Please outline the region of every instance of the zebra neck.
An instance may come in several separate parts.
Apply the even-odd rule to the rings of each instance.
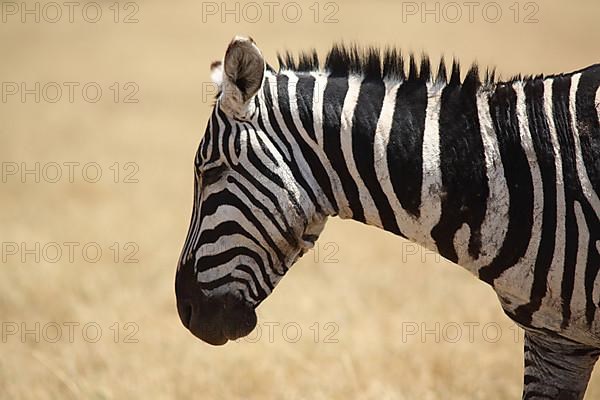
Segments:
[[[331,164],[331,172],[340,180],[339,201],[340,215],[374,226],[407,238],[457,261],[454,243],[455,234],[468,218],[481,219],[482,215],[467,215],[471,210],[485,210],[487,191],[481,130],[478,121],[477,94],[476,87],[448,86],[415,79],[400,83],[377,80],[361,80],[358,76],[344,79],[328,78],[314,119],[322,115],[322,150]],[[442,216],[442,205],[450,195],[457,208],[446,207],[453,215]],[[487,102],[487,95],[481,91],[481,102]],[[442,166],[447,173],[442,180]]]
[[[290,156],[303,179],[308,199],[326,214],[348,218],[378,227],[416,242],[456,262],[460,256],[454,248],[463,248],[477,252],[481,246],[479,232],[469,232],[469,226],[481,226],[485,215],[488,190],[486,173],[495,174],[489,166],[501,165],[492,153],[485,155],[482,141],[493,132],[489,116],[480,118],[478,102],[487,104],[490,96],[475,85],[446,85],[418,79],[396,82],[377,79],[363,79],[358,76],[334,77],[319,73],[284,72],[276,75],[268,75],[263,94],[271,125],[276,127],[274,135],[288,138]],[[466,246],[455,246],[455,240],[467,242]]]

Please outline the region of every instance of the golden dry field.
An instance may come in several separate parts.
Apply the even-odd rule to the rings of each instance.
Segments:
[[[194,153],[206,126],[213,95],[209,77],[209,62],[221,58],[230,39],[236,34],[252,35],[271,64],[276,65],[276,51],[316,48],[322,56],[334,41],[397,46],[407,51],[428,52],[435,64],[441,55],[458,57],[466,67],[475,59],[483,66],[496,66],[499,74],[566,72],[600,62],[600,4],[596,0],[519,2],[500,0],[491,10],[484,0],[472,12],[459,1],[461,16],[446,2],[359,1],[355,0],[276,2],[273,7],[260,0],[248,7],[246,2],[155,1],[115,2],[111,0],[93,3],[3,2],[0,26],[0,69],[2,96],[0,104],[0,220],[2,255],[0,274],[0,399],[513,399],[520,398],[522,378],[522,335],[502,312],[492,290],[465,271],[384,232],[352,222],[331,220],[313,253],[306,254],[259,309],[259,328],[247,339],[214,348],[193,337],[179,321],[175,305],[174,286],[175,268],[191,215]],[[586,399],[600,398],[600,375],[594,374]],[[423,6],[434,14],[419,14]]]

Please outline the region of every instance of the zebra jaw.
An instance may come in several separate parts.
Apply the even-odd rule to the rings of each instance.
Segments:
[[[320,235],[324,228],[327,221],[327,216],[323,216],[317,215],[313,220],[305,229],[302,235],[300,243],[300,256],[304,255],[307,252],[313,248]]]
[[[314,247],[314,245],[319,236],[315,235],[312,235],[306,234],[302,236],[301,246],[302,252],[303,254]]]

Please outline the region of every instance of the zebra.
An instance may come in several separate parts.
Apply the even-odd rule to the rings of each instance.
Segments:
[[[199,339],[216,346],[249,334],[257,324],[256,308],[271,292],[290,267],[315,244],[329,216],[351,219],[378,227],[419,244],[465,268],[494,289],[505,313],[524,330],[524,399],[582,399],[594,365],[600,354],[600,223],[600,65],[558,75],[519,76],[503,82],[489,69],[483,80],[475,63],[463,77],[457,60],[448,69],[443,59],[435,73],[427,56],[405,58],[397,48],[363,48],[356,45],[334,45],[322,64],[316,52],[278,55],[279,71],[269,65],[252,38],[237,36],[229,43],[223,61],[211,65],[212,76],[220,90],[195,158],[194,202],[190,226],[178,263],[175,284],[178,313],[183,324]]]

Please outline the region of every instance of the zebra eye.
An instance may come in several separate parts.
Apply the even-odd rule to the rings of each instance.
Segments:
[[[218,166],[212,167],[202,172],[202,181],[204,185],[209,185],[218,181],[219,179],[225,171],[226,167],[225,165],[220,165]]]

